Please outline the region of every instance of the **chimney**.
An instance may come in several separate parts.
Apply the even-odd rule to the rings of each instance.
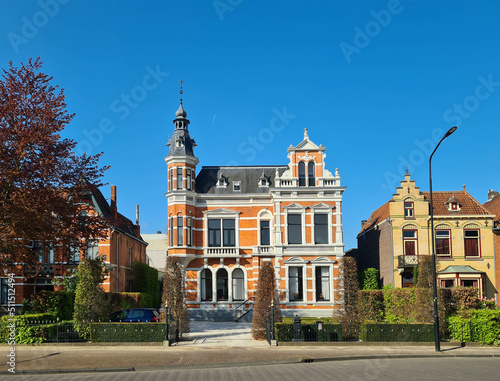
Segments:
[[[499,194],[500,193],[492,189],[489,189],[488,192],[488,201],[492,200],[493,198]]]
[[[111,187],[111,202],[110,207],[111,217],[115,222],[117,219],[117,192],[116,187],[117,186],[113,185]]]
[[[140,205],[136,204],[136,223],[134,227],[137,235],[140,237],[140,233],[139,216],[139,206]]]

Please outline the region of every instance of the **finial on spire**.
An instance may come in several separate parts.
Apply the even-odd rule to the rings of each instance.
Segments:
[[[408,170],[408,165],[406,165],[406,168],[405,175],[410,175],[409,168]]]
[[[180,95],[180,104],[182,105],[183,102],[182,97],[183,92],[182,87],[184,83],[184,81],[183,80],[179,80],[180,85],[180,89],[179,93]]]
[[[308,139],[308,130],[306,127],[304,130],[304,140]]]

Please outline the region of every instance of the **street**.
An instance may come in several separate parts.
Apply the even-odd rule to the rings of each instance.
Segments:
[[[491,380],[498,379],[498,370],[500,366],[500,358],[435,358],[393,359],[384,359],[329,361],[312,363],[286,364],[232,367],[174,369],[104,373],[51,374],[47,375],[40,374],[24,375],[22,379],[36,381],[53,380],[103,380],[130,381],[139,379],[146,380],[204,380],[230,381],[237,380],[260,380],[264,381],[279,380],[295,381],[314,380],[351,380],[355,381],[368,380],[416,380],[420,381],[433,380],[448,381],[479,379]]]

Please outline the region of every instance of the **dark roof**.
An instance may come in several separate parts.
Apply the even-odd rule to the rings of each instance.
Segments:
[[[273,187],[275,183],[275,174],[277,169],[280,176],[289,168],[285,165],[279,166],[203,166],[196,178],[196,192],[202,194],[243,194],[268,193],[270,187]],[[224,179],[227,185],[225,188],[217,188],[217,180]],[[262,178],[266,178],[269,187],[260,187],[259,184]],[[240,191],[233,190],[233,183],[240,181]]]
[[[483,205],[490,213],[495,215],[495,220],[496,222],[500,222],[500,194],[499,194],[497,195],[496,195],[490,200],[483,204]]]
[[[136,233],[135,226],[131,220],[119,213],[117,213],[117,220],[113,220],[111,213],[111,209],[108,203],[102,193],[98,188],[94,186],[89,184],[88,187],[91,192],[96,205],[93,206],[96,207],[100,210],[101,214],[108,222],[110,226],[118,230],[142,241],[143,240],[141,236]]]
[[[433,191],[433,198],[434,214],[438,216],[451,215],[487,215],[491,213],[471,196],[467,191],[463,190],[464,191]],[[460,211],[449,211],[447,203],[453,196],[460,204]],[[425,200],[429,200],[430,196],[430,192],[423,192]]]

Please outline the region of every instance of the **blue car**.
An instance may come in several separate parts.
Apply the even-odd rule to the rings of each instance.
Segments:
[[[125,323],[130,322],[159,322],[159,314],[155,309],[151,308],[133,308],[129,309],[122,310],[115,312],[108,316],[108,321],[113,322],[121,322]]]

